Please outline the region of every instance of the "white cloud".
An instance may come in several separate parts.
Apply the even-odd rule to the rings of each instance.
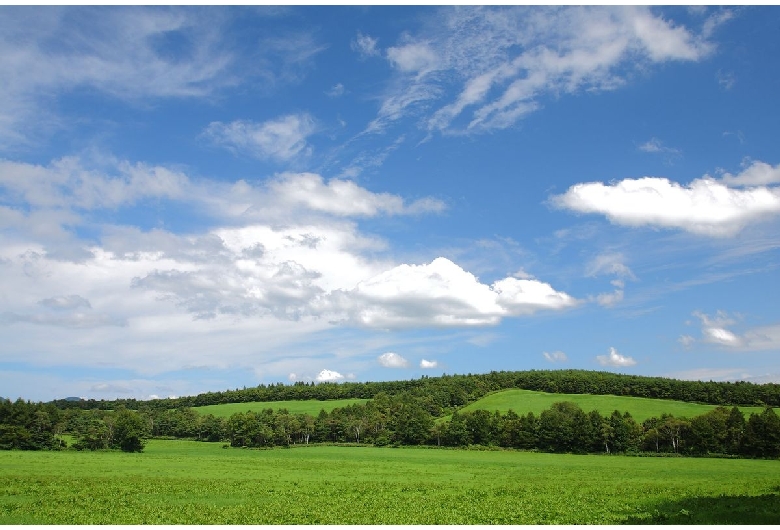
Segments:
[[[438,59],[435,51],[426,42],[419,42],[397,47],[392,47],[387,49],[387,56],[391,63],[402,72],[418,74],[424,74],[437,67]]]
[[[434,360],[430,360],[422,359],[420,362],[420,368],[425,369],[432,369],[438,367],[438,362]]]
[[[358,32],[357,36],[350,44],[352,50],[357,52],[360,56],[363,59],[374,56],[379,55],[379,51],[377,48],[378,39],[370,37],[369,35],[363,35],[362,33]]]
[[[150,198],[160,198],[177,199],[182,197],[189,180],[182,173],[158,166],[151,166],[141,163],[132,164],[126,161],[109,161],[104,169],[89,169],[78,157],[65,157],[51,162],[48,166],[35,165],[0,159],[0,186],[6,190],[10,197],[33,207],[60,210],[72,208],[88,209],[103,208],[114,208]]]
[[[338,83],[335,85],[329,90],[325,93],[330,97],[339,97],[345,94],[345,88],[343,84],[342,83]]]
[[[624,297],[624,290],[619,288],[611,293],[601,293],[596,295],[595,299],[598,304],[604,307],[612,307],[622,301]]]
[[[678,340],[685,348],[688,348],[697,341],[695,338],[689,335],[682,335]]]
[[[211,122],[203,134],[217,144],[242,153],[246,153],[261,159],[272,159],[284,162],[309,155],[311,150],[306,141],[307,137],[314,133],[316,129],[315,123],[311,115],[305,114],[293,114],[259,123],[250,121],[235,121],[227,124],[220,122]]]
[[[596,358],[600,365],[604,366],[625,367],[636,365],[638,363],[633,358],[619,354],[614,347],[610,347],[609,355],[601,355],[596,357]]]
[[[622,253],[616,252],[606,252],[598,255],[587,264],[585,270],[585,275],[589,277],[594,277],[599,275],[608,274],[614,275],[620,278],[636,279],[635,275],[628,266],[624,264],[625,258]]]
[[[335,371],[324,369],[316,376],[315,380],[318,382],[334,382],[339,381],[345,378],[345,376]]]
[[[326,185],[321,176],[309,173],[301,174],[287,174],[282,175],[268,185],[270,189],[278,199],[288,204],[301,205],[311,210],[320,211],[339,216],[374,216],[382,213],[394,215],[403,214],[413,214],[444,211],[445,204],[437,199],[426,198],[415,201],[407,205],[401,197],[387,193],[373,193],[348,180],[331,179]]]
[[[724,311],[717,311],[716,316],[710,316],[696,310],[693,314],[701,320],[701,333],[703,342],[723,347],[733,351],[762,351],[773,350],[780,351],[780,324],[775,324],[749,329],[740,334],[735,333],[728,328],[738,323]]]
[[[564,362],[568,361],[568,358],[565,353],[561,351],[557,351],[550,353],[545,351],[543,354],[544,358],[549,362],[553,363]]]
[[[440,10],[419,35],[404,34],[399,44],[388,49],[387,55],[401,77],[386,96],[378,120],[368,130],[380,129],[411,112],[428,111],[432,100],[441,100],[454,89],[458,95],[425,118],[428,131],[475,133],[510,127],[523,117],[541,107],[538,100],[546,94],[569,94],[587,90],[612,90],[624,84],[629,70],[670,61],[699,61],[715,48],[702,36],[654,14],[652,9],[644,7],[567,7],[563,8],[513,7],[461,7]],[[452,126],[457,119],[466,123]],[[439,76],[425,75],[435,71]]]
[[[26,141],[28,134],[35,134],[35,127],[56,125],[59,120],[53,115],[42,119],[46,114],[41,107],[53,101],[52,94],[85,87],[131,101],[152,97],[197,97],[206,95],[235,81],[229,73],[235,57],[221,46],[221,33],[224,17],[219,11],[207,10],[128,8],[102,8],[36,9],[24,7],[4,10],[1,35],[3,52],[0,56],[0,67],[6,80],[0,99],[0,145],[6,141]],[[174,58],[162,50],[167,39],[173,40],[184,47],[180,56]],[[52,46],[51,42],[69,42],[68,46]]]
[[[738,189],[727,186],[729,182],[744,182],[749,179],[775,179],[774,173],[752,168],[736,177],[729,177],[729,181],[716,180],[706,175],[684,186],[664,178],[650,177],[627,179],[609,185],[599,182],[593,182],[573,185],[566,193],[551,198],[552,205],[582,213],[596,213],[603,214],[614,223],[631,226],[647,225],[666,228],[678,228],[695,234],[716,237],[734,236],[747,225],[780,213],[780,188],[756,187],[745,189]]]
[[[393,352],[386,352],[378,357],[378,361],[382,366],[390,368],[404,368],[408,366],[408,362],[405,358],[398,354]]]
[[[418,265],[400,265],[359,283],[354,289],[332,292],[329,302],[333,310],[343,312],[345,321],[366,327],[389,328],[468,326],[481,326],[497,324],[503,317],[533,314],[542,309],[559,310],[575,306],[579,302],[567,294],[556,291],[548,284],[533,280],[520,280],[510,277],[496,282],[491,286],[483,284],[473,275],[446,258],[440,257],[428,264]]]
[[[638,146],[639,150],[649,153],[657,154],[674,155],[680,155],[681,153],[679,149],[669,147],[665,146],[662,141],[654,137],[650,140]]]
[[[767,186],[775,184],[780,184],[780,164],[773,166],[764,162],[759,161],[755,161],[747,167],[740,173],[736,175],[725,173],[721,176],[721,181],[728,185],[737,186]]]

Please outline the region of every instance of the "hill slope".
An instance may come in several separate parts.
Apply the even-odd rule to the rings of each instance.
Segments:
[[[603,415],[608,415],[615,410],[622,412],[629,412],[636,421],[641,422],[650,417],[659,417],[664,413],[679,417],[695,417],[714,409],[717,406],[669,400],[609,395],[571,394],[549,393],[516,389],[512,389],[492,393],[461,409],[461,411],[486,410],[492,412],[496,410],[505,413],[511,409],[522,416],[532,411],[536,416],[556,402],[567,401],[575,403],[586,412],[597,410]],[[763,412],[763,407],[738,407],[747,416],[752,412],[759,413]]]
[[[236,413],[244,413],[250,411],[258,412],[270,408],[274,410],[287,409],[290,414],[309,414],[316,417],[323,408],[327,412],[331,412],[334,408],[344,407],[355,404],[363,404],[369,400],[365,399],[338,399],[336,400],[299,400],[231,403],[193,407],[194,410],[202,414],[211,414],[216,417],[227,418]]]

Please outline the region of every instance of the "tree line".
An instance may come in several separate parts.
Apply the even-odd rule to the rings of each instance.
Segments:
[[[611,395],[664,399],[719,405],[762,406],[780,407],[780,385],[743,382],[684,381],[659,377],[652,377],[583,370],[532,370],[528,371],[494,371],[486,374],[446,375],[409,380],[381,382],[305,383],[285,384],[281,383],[174,398],[143,401],[133,399],[68,401],[63,399],[51,402],[58,408],[69,408],[113,410],[119,407],[136,410],[141,406],[163,409],[171,409],[228,403],[238,403],[260,401],[360,399],[373,399],[379,392],[393,395],[403,392],[430,396],[434,403],[449,413],[464,405],[477,400],[491,392],[513,388],[553,393]]]
[[[0,449],[64,449],[63,433],[75,438],[74,449],[120,449],[126,451],[141,451],[149,437],[168,437],[227,443],[234,447],[287,447],[299,444],[322,443],[349,443],[378,445],[430,445],[452,447],[499,447],[560,453],[665,454],[708,456],[715,455],[772,458],[780,457],[780,419],[771,407],[746,419],[738,407],[719,407],[705,414],[691,418],[664,415],[637,422],[626,412],[615,411],[605,416],[598,411],[584,412],[576,403],[558,402],[538,415],[491,412],[484,410],[453,412],[449,420],[442,416],[444,411],[431,396],[420,396],[411,391],[393,395],[381,392],[368,402],[321,412],[316,416],[266,408],[262,410],[237,413],[227,418],[204,415],[189,407],[166,409],[142,407],[134,411],[120,406],[115,410],[58,409],[50,403],[46,404],[3,400],[0,404]]]

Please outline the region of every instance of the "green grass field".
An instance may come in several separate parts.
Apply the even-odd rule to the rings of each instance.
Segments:
[[[288,410],[291,414],[309,414],[316,417],[323,408],[327,413],[336,408],[343,407],[354,404],[362,404],[368,401],[367,399],[342,399],[338,400],[328,400],[324,401],[318,400],[284,401],[260,402],[231,403],[196,407],[192,408],[202,414],[211,414],[217,417],[229,417],[235,413],[244,413],[250,411],[258,412],[270,408],[276,410],[284,408]]]
[[[222,449],[222,444],[174,440],[152,440],[141,455],[116,452],[0,452],[0,524],[490,524],[663,523],[777,523],[780,519],[780,461],[561,455],[505,451],[474,451],[437,449],[315,446],[268,450]]]
[[[628,411],[634,419],[640,423],[649,417],[660,417],[664,412],[679,417],[691,418],[713,410],[717,406],[666,400],[608,395],[546,393],[527,390],[511,389],[491,394],[461,409],[462,411],[487,410],[492,412],[496,410],[505,413],[510,409],[522,415],[532,412],[537,415],[557,401],[572,401],[586,412],[597,410],[603,415],[609,415],[615,410],[622,412]],[[752,412],[762,413],[763,407],[738,407],[747,416]]]

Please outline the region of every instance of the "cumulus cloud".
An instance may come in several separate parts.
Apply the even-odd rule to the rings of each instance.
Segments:
[[[595,357],[601,366],[626,367],[636,365],[637,363],[633,358],[619,354],[614,347],[610,347],[610,351],[608,355],[602,355]]]
[[[336,382],[344,379],[346,377],[338,372],[326,369],[324,369],[316,376],[315,380],[318,382]]]
[[[420,362],[420,368],[425,369],[432,369],[438,367],[438,362],[434,360],[430,360],[422,359]]]
[[[548,284],[534,280],[519,280],[511,277],[495,282],[490,286],[482,283],[473,275],[446,258],[440,257],[428,264],[416,265],[403,264],[359,283],[354,289],[334,292],[330,301],[334,308],[343,312],[347,321],[361,326],[383,328],[470,326],[496,325],[503,317],[534,314],[538,310],[560,310],[575,306],[579,301],[565,293],[556,291]]]
[[[660,177],[645,177],[637,179],[627,179],[611,184],[596,182],[577,184],[571,187],[563,194],[551,198],[552,205],[581,213],[594,213],[603,214],[613,223],[630,226],[650,226],[681,229],[695,234],[716,237],[734,236],[747,225],[780,213],[780,189],[776,187],[759,186],[742,189],[735,187],[758,182],[774,183],[779,169],[757,162],[736,176],[725,175],[724,179],[718,180],[706,175],[685,186]]]
[[[756,186],[767,186],[775,184],[780,184],[780,164],[773,166],[764,162],[759,161],[755,161],[748,166],[741,172],[736,175],[725,173],[721,176],[721,181],[728,185],[735,186],[749,187]]]
[[[240,153],[246,153],[259,159],[273,159],[278,161],[287,162],[295,158],[308,156],[311,152],[306,140],[317,129],[312,117],[307,114],[294,114],[263,122],[257,122],[238,120],[226,124],[221,122],[211,122],[203,134],[216,144],[223,146]]]
[[[378,357],[378,361],[382,366],[390,368],[404,368],[409,365],[408,360],[396,353],[392,352],[386,352]]]
[[[565,353],[561,351],[547,352],[542,352],[544,357],[548,362],[555,363],[562,363],[568,361],[568,357]]]

